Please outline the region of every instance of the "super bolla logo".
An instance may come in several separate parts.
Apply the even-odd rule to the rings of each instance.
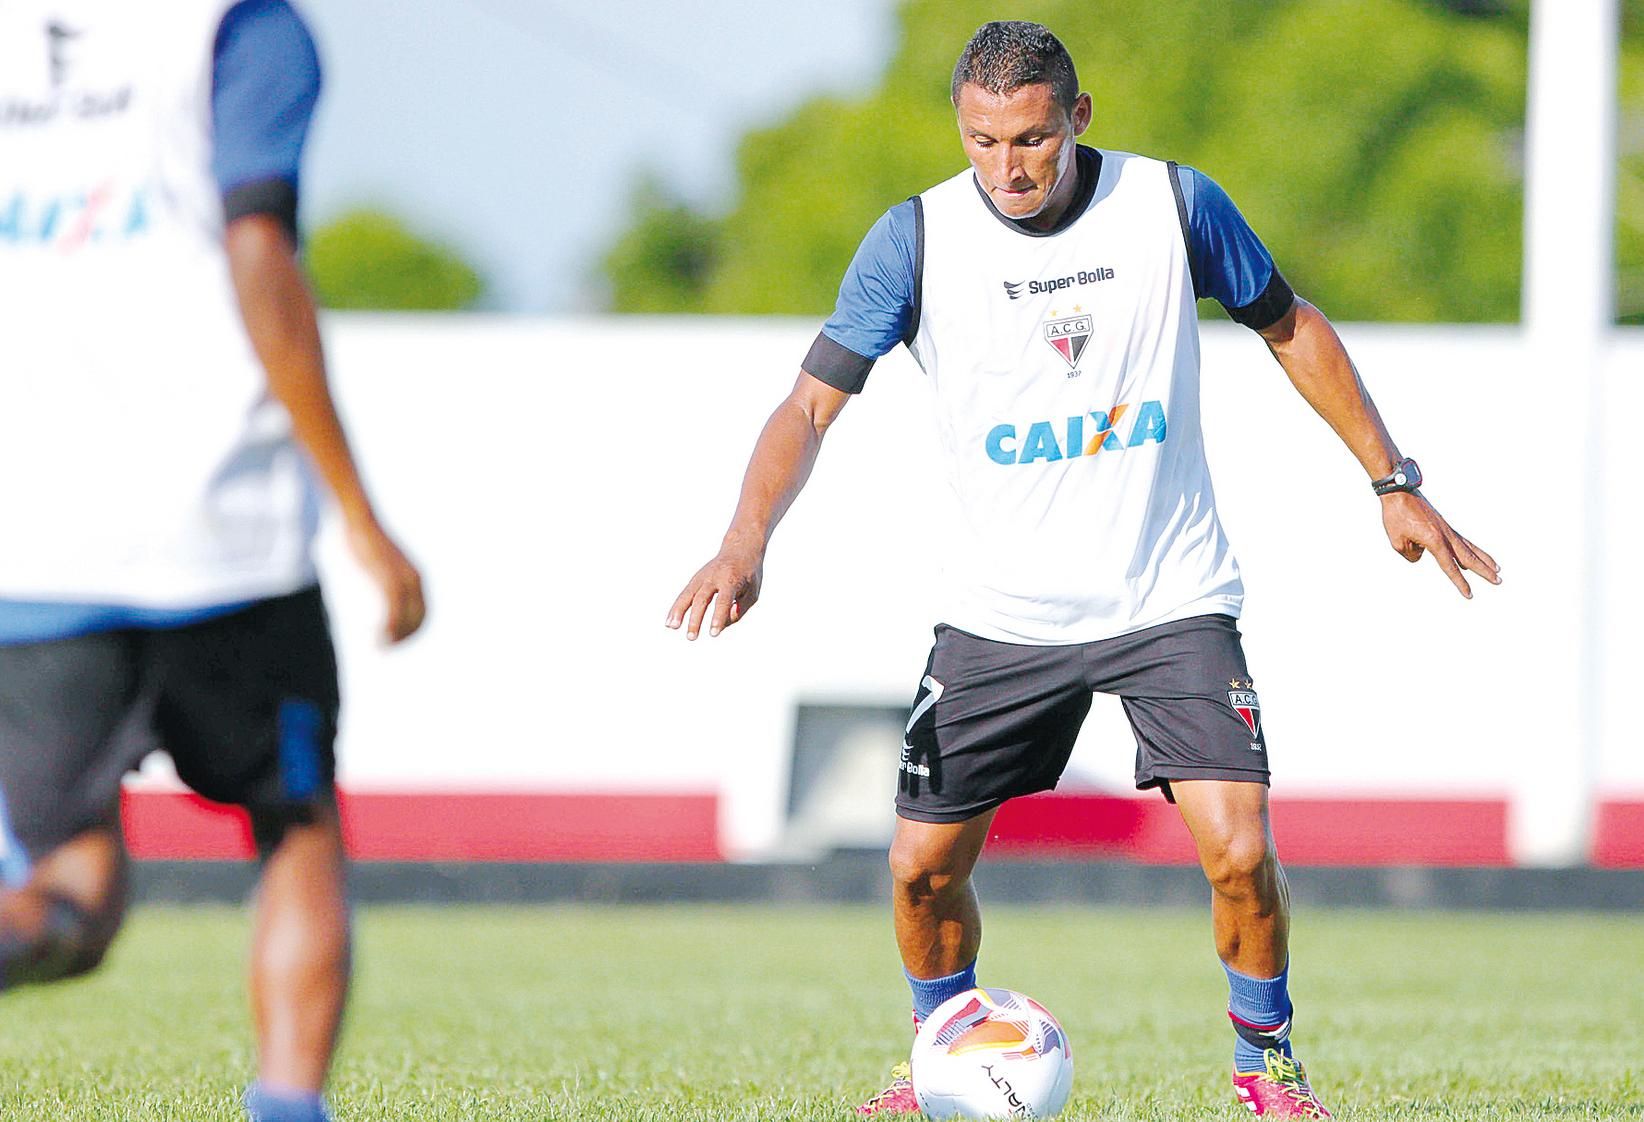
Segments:
[[[1163,443],[1167,437],[1167,421],[1164,407],[1158,399],[1143,402],[1133,410],[1129,403],[1114,405],[1110,411],[1094,411],[1068,417],[1063,422],[1035,421],[1022,430],[1013,424],[999,424],[990,430],[985,439],[986,453],[993,462],[1004,465],[1051,462],[1137,448],[1149,443]]]

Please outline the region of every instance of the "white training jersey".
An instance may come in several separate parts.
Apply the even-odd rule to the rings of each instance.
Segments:
[[[934,388],[940,434],[962,515],[944,551],[954,589],[943,620],[986,639],[1029,644],[1087,643],[1202,613],[1240,614],[1240,574],[1216,514],[1200,425],[1200,358],[1193,279],[1170,164],[1126,153],[1103,150],[1093,196],[1077,219],[1050,235],[1037,235],[1003,219],[983,197],[969,169],[921,195],[923,233],[916,329],[908,345]]]
[[[213,39],[232,0],[167,0],[162,5],[113,0],[8,0],[0,5],[0,511],[6,534],[0,553],[0,598],[119,603],[166,608],[226,603],[292,592],[315,580],[309,551],[319,509],[309,470],[292,439],[288,414],[273,400],[241,323],[224,250],[221,194],[210,168]]]

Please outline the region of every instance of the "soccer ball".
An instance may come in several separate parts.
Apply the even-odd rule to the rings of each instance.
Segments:
[[[914,1043],[911,1060],[913,1085],[920,1109],[933,1118],[980,1118],[1045,1119],[1055,1115],[1064,1107],[1071,1089],[1073,1062],[1066,1034],[1054,1017],[1040,1004],[1021,993],[999,988],[975,988],[946,1000],[924,1020]]]

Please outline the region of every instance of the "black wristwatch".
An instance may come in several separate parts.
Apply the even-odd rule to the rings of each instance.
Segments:
[[[1413,459],[1404,458],[1395,465],[1391,474],[1386,477],[1372,481],[1372,486],[1376,495],[1381,496],[1396,492],[1415,493],[1424,481],[1418,464]]]

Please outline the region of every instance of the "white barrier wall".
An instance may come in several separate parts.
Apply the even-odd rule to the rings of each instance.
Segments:
[[[928,652],[937,566],[932,530],[948,504],[920,373],[904,351],[885,359],[830,434],[813,479],[778,534],[766,566],[764,598],[745,623],[694,645],[661,625],[678,588],[718,545],[757,429],[791,383],[817,323],[785,320],[333,317],[326,326],[339,396],[385,516],[425,566],[433,611],[427,631],[408,648],[385,653],[373,645],[378,606],[331,526],[321,547],[345,673],[344,781],[357,789],[704,791],[721,793],[726,851],[753,855],[776,841],[796,702],[830,700],[907,704]],[[1644,412],[1644,335],[1619,336],[1608,358],[1606,433],[1593,432],[1560,404],[1567,371],[1530,367],[1516,329],[1344,327],[1342,332],[1403,451],[1420,459],[1439,509],[1502,563],[1506,584],[1462,601],[1430,560],[1413,569],[1386,546],[1375,501],[1356,463],[1292,390],[1255,335],[1226,323],[1205,326],[1205,424],[1221,510],[1246,574],[1246,646],[1260,690],[1280,793],[1465,794],[1526,798],[1579,761],[1586,726],[1603,792],[1644,794],[1644,759],[1628,700],[1644,681],[1643,618],[1629,563],[1644,551],[1636,495],[1644,454],[1629,425]],[[1581,561],[1588,546],[1575,450],[1604,440],[1601,682],[1582,681]],[[1073,759],[1078,779],[1127,791],[1134,744],[1115,703],[1097,708]]]

